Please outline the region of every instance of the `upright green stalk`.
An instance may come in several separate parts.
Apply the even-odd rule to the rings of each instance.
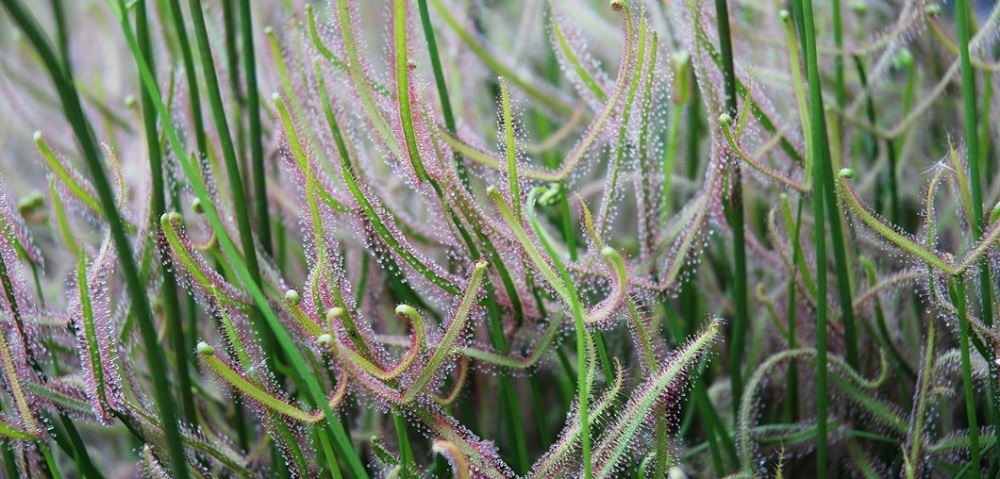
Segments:
[[[198,154],[203,156],[207,155],[207,139],[201,111],[200,90],[198,85],[193,55],[187,33],[179,0],[169,0],[169,5],[181,52],[188,89],[188,94]]]
[[[196,40],[203,66],[203,74],[206,84],[206,88],[224,159],[234,207],[243,254],[252,281],[258,286],[262,285],[259,266],[244,188],[234,144],[230,133],[217,76],[215,69],[201,2],[197,0],[189,0],[189,4],[195,31]],[[261,338],[265,352],[272,353],[277,351],[272,334],[267,332],[267,328],[260,324],[261,319],[259,315],[253,314],[255,321],[258,325],[257,330],[264,333]],[[275,360],[273,354],[265,354],[271,366]]]
[[[969,171],[971,184],[973,233],[975,238],[981,237],[985,230],[980,163],[979,143],[976,130],[977,123],[976,112],[976,91],[974,75],[969,52],[969,27],[968,23],[969,7],[966,1],[956,1],[956,11],[959,49],[961,66],[963,107]],[[983,321],[988,326],[993,324],[994,316],[991,291],[992,279],[987,261],[983,260],[980,264],[980,273],[982,312]]]
[[[826,205],[836,270],[838,290],[846,348],[845,358],[852,368],[858,369],[858,351],[856,327],[853,309],[853,297],[849,261],[841,219],[841,214],[838,201],[831,158],[829,132],[827,128],[826,115],[823,116],[819,131],[814,119],[809,124],[813,134],[818,133],[822,135],[822,150],[814,153],[812,161],[821,165],[824,170],[822,189],[813,189],[814,194],[823,194]],[[806,18],[802,19],[802,31],[803,41],[811,41],[815,44],[814,20],[812,16],[812,4],[807,14],[803,4],[792,10]],[[843,83],[836,83],[838,105],[843,105],[840,96],[845,94]],[[842,62],[837,67],[840,78],[836,81],[843,82],[843,67]],[[814,50],[812,61],[818,65],[819,59]],[[808,83],[819,82],[818,78],[808,77]],[[839,6],[835,6],[835,15],[839,17]],[[821,96],[819,106],[825,112]],[[806,60],[808,63],[810,53],[806,51]],[[835,18],[835,24],[839,23],[839,18]],[[814,100],[810,98],[811,108]],[[818,140],[810,138],[810,142]]]
[[[102,163],[100,151],[90,125],[83,111],[78,92],[69,73],[63,69],[50,44],[33,18],[19,0],[2,0],[3,5],[19,28],[23,31],[38,54],[55,85],[66,116],[83,152],[89,170],[118,255],[133,314],[139,327],[150,371],[167,371],[146,293],[145,285],[141,281],[130,241],[126,234],[124,222],[117,209],[114,194]],[[186,464],[187,460],[182,442],[172,396],[169,378],[162,374],[154,374],[150,376],[153,384],[155,403],[159,413],[171,460],[172,471],[175,478],[186,479],[188,475]]]
[[[953,288],[952,295],[956,307],[959,323],[961,363],[964,395],[965,400],[969,434],[969,448],[971,456],[971,478],[979,479],[981,470],[980,459],[979,434],[976,415],[976,409],[975,386],[972,378],[969,327],[969,320],[967,314],[964,280],[963,275],[955,275],[952,284]]]
[[[744,210],[740,162],[734,162],[731,171],[732,192],[730,207],[730,225],[733,232],[734,263],[735,269],[733,295],[735,311],[730,348],[730,373],[733,397],[741,397],[743,388],[742,367],[744,344],[748,327],[748,302]],[[737,118],[737,96],[727,0],[716,0],[715,4],[724,82],[724,89],[727,114],[732,118]],[[734,414],[738,413],[738,401],[733,401]]]
[[[260,114],[260,98],[257,80],[252,15],[249,0],[240,0],[239,7],[241,21],[244,69],[246,80],[246,95],[252,177],[254,186],[256,223],[258,228],[258,238],[264,251],[269,254],[273,254],[266,182],[266,172],[264,160]]]
[[[982,237],[987,226],[984,220],[981,172],[981,162],[977,132],[976,101],[976,91],[974,75],[969,52],[969,7],[966,1],[956,1],[957,27],[962,79],[963,108],[967,149],[967,161],[969,168],[969,180],[972,199],[972,210],[973,236],[977,240]],[[985,257],[979,262],[980,296],[982,321],[988,326],[992,326],[994,321],[993,298],[992,287],[994,279],[991,274],[989,264]],[[988,354],[986,358],[989,370],[989,404],[995,403],[998,394],[996,377],[997,367],[994,354]],[[997,421],[995,407],[989,407],[987,417],[988,422]]]
[[[826,178],[830,173],[825,117],[820,82],[812,5],[812,0],[797,0],[803,21],[803,31],[807,77],[809,88],[811,139],[810,149],[813,162],[814,237],[816,265],[816,347],[817,351],[816,374],[817,385],[816,406],[817,435],[816,454],[817,467],[816,474],[817,479],[825,479],[827,470],[827,411],[828,405],[827,382],[827,292],[826,239],[823,190]],[[835,239],[839,236],[839,232],[832,232]]]
[[[432,68],[444,118],[446,128],[451,135],[457,134],[455,120],[441,63],[436,40],[430,18],[427,4],[427,0],[417,0],[419,13]],[[455,154],[453,158],[459,178],[466,189],[470,190],[470,185],[464,162],[460,156]]]
[[[842,109],[846,103],[846,92],[844,66],[844,60],[841,52],[843,48],[843,32],[840,0],[831,0],[832,20],[834,47],[837,52],[834,56],[835,94],[836,105]]]
[[[161,267],[163,278],[160,288],[165,312],[165,319],[177,369],[180,396],[184,420],[192,426],[198,423],[191,386],[190,372],[184,330],[181,318],[176,279],[173,270],[168,267]],[[157,130],[157,117],[147,91],[143,90],[141,94],[142,111],[152,180],[152,207],[154,219],[166,212],[165,186],[163,179],[162,151]],[[136,31],[139,47],[154,69],[146,12],[146,1],[140,0],[136,6]],[[169,263],[169,252],[164,248],[157,247],[161,266]]]

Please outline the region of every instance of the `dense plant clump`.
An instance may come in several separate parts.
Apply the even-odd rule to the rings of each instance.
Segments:
[[[0,405],[2,477],[653,477],[995,477],[1000,471],[996,426],[1000,418],[1000,284],[1000,234],[997,48],[1000,8],[909,0],[874,3],[647,1],[332,0],[328,2],[223,0],[0,1]]]

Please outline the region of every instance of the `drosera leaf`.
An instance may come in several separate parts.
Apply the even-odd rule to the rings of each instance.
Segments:
[[[499,460],[496,447],[491,441],[482,441],[475,437],[466,429],[458,425],[453,418],[442,413],[438,408],[431,406],[423,406],[418,403],[411,403],[408,407],[409,411],[428,427],[431,433],[441,441],[449,442],[459,454],[465,459],[472,477],[491,479],[509,479],[515,476],[508,466]]]
[[[347,63],[350,75],[355,91],[359,97],[369,120],[374,126],[379,138],[385,143],[392,154],[399,159],[404,157],[403,150],[398,140],[369,90],[369,84],[362,67],[363,63],[359,51],[359,44],[353,30],[357,27],[353,20],[350,6],[347,0],[337,0],[336,5],[339,27],[347,57]],[[321,94],[325,94],[325,89],[321,89]],[[323,104],[330,103],[324,99]]]
[[[433,453],[438,454],[446,458],[451,465],[456,479],[470,479],[471,476],[468,464],[461,452],[455,444],[448,441],[441,440],[437,440],[432,443],[431,450]]]
[[[815,348],[798,348],[783,351],[773,355],[760,364],[748,380],[740,404],[736,435],[741,472],[744,477],[757,477],[757,467],[753,447],[754,436],[751,431],[755,408],[753,403],[759,387],[767,374],[778,365],[790,360],[805,359],[816,360],[819,356]],[[888,366],[883,352],[881,356],[881,371],[879,376],[872,380],[862,377],[842,359],[828,354],[826,368],[835,370],[840,373],[832,376],[834,382],[860,406],[877,419],[893,429],[897,434],[906,435],[907,424],[894,409],[884,403],[857,390],[860,388],[873,390],[883,385],[888,377]]]
[[[319,55],[325,59],[339,71],[350,73],[350,68],[347,62],[336,55],[324,42],[317,27],[315,10],[310,3],[305,6],[310,37]],[[391,97],[391,93],[387,87],[374,79],[367,78],[367,84],[374,92],[383,97]]]
[[[425,388],[438,373],[444,363],[454,352],[453,347],[458,340],[467,323],[478,298],[488,264],[481,260],[476,263],[470,280],[454,312],[444,335],[437,345],[432,346],[433,352],[424,367],[410,386],[403,395],[404,402],[410,402],[419,394],[423,393]]]
[[[104,361],[101,355],[103,348],[99,342],[91,296],[87,267],[86,256],[81,252],[78,262],[77,275],[81,325],[77,327],[79,337],[81,356],[81,362],[85,364],[84,368],[89,376],[87,383],[90,391],[90,399],[96,416],[103,422],[107,424],[111,422],[111,416],[107,410],[109,406],[107,397]]]
[[[589,56],[584,52],[577,53],[577,43],[570,40],[560,21],[560,15],[553,4],[549,2],[550,31],[553,38],[553,44],[558,47],[558,51],[562,56],[558,58],[567,65],[566,69],[571,71],[581,83],[598,102],[603,104],[607,99],[607,94],[585,65],[584,60],[590,60]]]
[[[531,97],[534,101],[560,115],[570,115],[574,109],[559,93],[553,91],[541,81],[520,69],[510,66],[494,51],[489,47],[475,34],[463,27],[453,14],[453,10],[441,0],[430,0],[444,21],[467,47],[488,67],[498,74],[509,79]]]
[[[670,357],[668,362],[657,372],[644,381],[635,391],[617,418],[604,432],[595,449],[595,456],[599,469],[596,477],[614,477],[621,461],[632,445],[632,440],[640,431],[647,421],[649,416],[667,388],[684,379],[686,371],[692,368],[713,343],[721,328],[721,320],[715,319],[708,324],[705,330]]]
[[[459,288],[451,279],[446,277],[435,268],[426,264],[406,245],[401,242],[399,237],[391,231],[378,211],[376,206],[368,197],[363,190],[352,163],[350,154],[328,97],[322,77],[319,77],[321,104],[332,136],[336,143],[340,159],[341,173],[348,188],[374,229],[386,244],[408,264],[420,274],[449,294],[455,295],[459,294]]]
[[[405,316],[410,319],[413,331],[408,350],[398,362],[396,366],[389,370],[384,370],[367,358],[366,355],[357,353],[353,349],[339,346],[334,350],[334,354],[344,355],[352,362],[367,373],[383,381],[391,381],[397,378],[409,368],[426,346],[424,336],[424,321],[418,312],[413,307],[406,305],[398,305],[395,313],[400,316]],[[330,315],[331,321],[335,318],[342,319],[345,312],[341,309]],[[328,334],[329,338],[323,338],[325,342],[333,342],[332,336]]]
[[[215,296],[225,298],[221,304],[230,305],[244,305],[249,303],[249,298],[230,284],[220,275],[200,256],[191,251],[190,240],[182,233],[183,217],[178,212],[170,212],[162,215],[160,219],[161,230],[166,238],[177,265],[182,267],[184,271],[189,275],[194,285]]]
[[[93,191],[93,187],[86,181],[80,173],[65,164],[55,156],[55,154],[44,139],[41,132],[35,132],[34,139],[36,145],[51,170],[76,198],[80,201],[94,214],[100,216],[102,215],[102,211]]]
[[[244,377],[216,355],[213,347],[204,342],[200,342],[197,346],[197,352],[206,365],[222,379],[250,399],[257,402],[266,408],[277,413],[295,420],[307,423],[316,423],[324,420],[324,412],[321,410],[314,413],[309,413],[287,402],[272,395]],[[337,408],[345,396],[347,382],[342,379],[341,384],[326,404],[331,410]]]
[[[508,185],[515,217],[522,218],[521,209],[520,183],[518,176],[518,155],[517,146],[515,141],[514,124],[510,95],[507,84],[507,80],[502,77],[499,80],[501,95],[502,122],[504,135],[504,150],[506,153],[506,171],[508,179]]]
[[[745,163],[757,171],[777,182],[795,190],[801,193],[810,193],[812,188],[800,182],[785,176],[755,159],[737,143],[730,128],[733,119],[727,114],[723,112],[718,119],[722,130],[726,140],[731,150]],[[744,113],[750,109],[743,109]]]
[[[7,421],[0,417],[0,436],[8,440],[23,441],[35,441],[39,439],[38,435],[26,429]]]
[[[941,256],[938,252],[918,243],[905,234],[900,232],[897,228],[887,223],[873,213],[868,206],[864,204],[855,191],[850,182],[854,175],[854,171],[844,168],[838,175],[838,186],[842,197],[855,215],[866,225],[888,241],[906,251],[914,256],[923,260],[929,265],[950,275],[954,275],[958,271],[951,260]]]

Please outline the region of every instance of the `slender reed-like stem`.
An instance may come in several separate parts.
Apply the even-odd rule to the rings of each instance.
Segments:
[[[981,170],[981,162],[977,129],[976,100],[976,89],[969,49],[969,4],[965,1],[957,1],[956,6],[956,14],[961,71],[961,84],[969,176],[972,215],[971,219],[973,238],[981,238],[986,231],[987,226],[984,220]],[[993,297],[992,287],[994,283],[988,260],[984,256],[979,262],[980,298],[982,322],[987,326],[992,326],[994,322]],[[989,380],[988,403],[992,405],[998,400],[998,394],[996,354],[989,348],[986,359],[989,370]],[[988,417],[990,424],[998,420],[993,407],[988,407]]]
[[[436,38],[430,18],[427,0],[417,0],[419,13],[434,77],[446,128],[450,134],[455,135],[457,132],[454,114],[452,109],[451,102],[437,46]],[[466,190],[471,189],[465,163],[456,153],[453,157],[458,176]]]
[[[971,467],[970,474],[973,479],[979,478],[981,468],[980,463],[979,434],[976,413],[976,396],[971,367],[971,361],[969,321],[967,314],[965,283],[964,276],[958,275],[952,278],[952,296],[956,309],[959,323],[960,349],[964,396],[968,423],[970,461]]]
[[[191,118],[193,123],[197,149],[199,156],[207,156],[208,151],[206,132],[202,115],[200,88],[197,79],[197,71],[195,67],[194,58],[184,21],[184,16],[179,0],[169,0],[170,11],[180,48],[188,89],[187,93],[191,110]]]
[[[816,348],[817,352],[816,373],[816,411],[817,431],[816,443],[817,479],[825,479],[827,470],[827,410],[828,404],[827,381],[827,282],[826,225],[823,188],[830,171],[824,108],[821,94],[813,12],[811,0],[796,0],[803,20],[802,34],[805,46],[805,55],[810,107],[811,143],[808,147],[813,158],[814,250],[816,261]],[[832,236],[837,237],[840,232],[834,232]]]
[[[260,115],[260,94],[257,83],[257,68],[255,52],[252,13],[249,0],[239,0],[239,7],[243,53],[244,73],[246,80],[246,111],[248,118],[248,135],[250,149],[252,178],[254,187],[256,224],[258,229],[258,239],[264,252],[273,255],[270,221],[268,206],[270,200],[267,193],[266,178],[266,169],[264,164],[263,137]]]
[[[733,397],[741,397],[743,388],[742,368],[749,317],[744,212],[743,189],[740,163],[734,160],[731,167],[730,225],[733,233],[733,250],[734,274],[733,295],[735,308],[730,349],[730,373]],[[737,96],[727,0],[716,0],[715,5],[723,72],[726,114],[733,118],[737,118]],[[738,413],[738,403],[733,401],[734,414]]]

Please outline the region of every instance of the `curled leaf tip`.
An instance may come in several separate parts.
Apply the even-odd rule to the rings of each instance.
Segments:
[[[488,195],[492,195],[496,193],[497,192],[497,188],[493,185],[489,185],[486,190],[486,191]]]
[[[783,9],[779,12],[779,16],[782,21],[790,21],[790,15],[788,11],[784,9]]]
[[[475,269],[476,271],[480,271],[484,270],[488,267],[488,263],[486,260],[480,259],[475,265]]]
[[[203,341],[197,344],[196,348],[198,353],[204,355],[210,356],[214,356],[215,352],[214,348],[207,343]]]
[[[328,310],[326,314],[328,320],[332,320],[332,319],[341,317],[345,312],[344,308],[338,307],[333,307]]]
[[[855,174],[854,170],[853,170],[849,168],[844,168],[839,171],[838,175],[840,178],[849,179],[853,178]]]
[[[332,343],[332,336],[329,334],[324,333],[317,337],[317,342],[320,346],[324,346],[328,345]]]
[[[42,135],[41,131],[36,130],[33,134],[33,140],[37,143],[42,141]]]
[[[200,200],[201,199],[196,199],[192,201],[192,210],[197,214],[204,214],[204,206]]]
[[[718,120],[722,125],[726,126],[730,124],[732,120],[731,116],[726,113],[722,113],[718,118]]]
[[[174,216],[172,216],[176,214],[175,212],[166,212],[161,215],[160,220],[161,224],[167,224],[174,220]]]
[[[412,315],[416,314],[416,310],[412,307],[408,305],[404,304],[399,304],[395,309],[395,313],[398,315]]]
[[[624,2],[621,0],[613,0],[610,2],[610,6],[613,10],[618,11],[622,10],[624,7]]]
[[[291,290],[286,291],[284,295],[284,300],[289,304],[295,306],[299,304],[301,299],[297,291],[293,289],[289,289]]]

